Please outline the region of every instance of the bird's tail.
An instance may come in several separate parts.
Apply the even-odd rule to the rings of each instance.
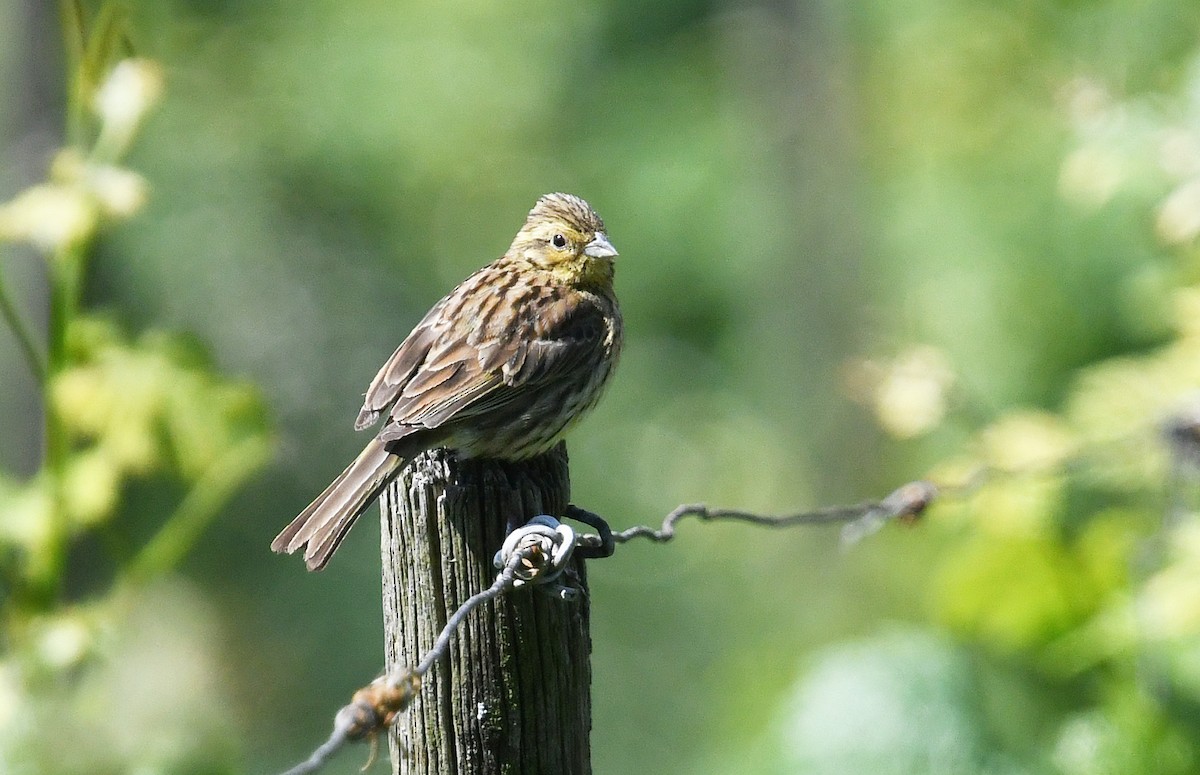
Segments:
[[[324,567],[358,517],[382,491],[398,471],[409,461],[405,457],[390,453],[384,443],[374,438],[351,464],[303,511],[271,543],[272,551],[291,554],[306,544],[305,559],[308,570],[319,570]]]

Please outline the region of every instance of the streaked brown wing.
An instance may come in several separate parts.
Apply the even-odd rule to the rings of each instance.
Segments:
[[[384,364],[372,381],[365,395],[364,403],[355,423],[355,430],[362,430],[375,424],[382,415],[395,400],[405,386],[424,362],[431,348],[449,325],[444,316],[444,311],[448,298],[444,298],[432,308]]]
[[[412,402],[424,396],[430,400],[440,397],[450,401],[459,390],[471,395],[486,387],[467,384],[484,375],[457,367],[477,359],[467,350],[460,349],[464,343],[483,349],[490,341],[503,341],[504,335],[491,329],[512,329],[512,324],[497,313],[523,301],[509,298],[520,286],[518,270],[502,258],[477,271],[432,307],[379,371],[368,389],[355,426],[359,431],[372,425],[396,402]],[[412,420],[405,420],[408,411],[391,410],[393,419],[406,424],[425,414],[418,404],[411,404]]]
[[[401,438],[417,428],[436,428],[462,412],[474,402],[503,384],[499,371],[486,371],[481,368],[476,348],[460,340],[441,350],[431,349],[428,360],[420,367],[400,392],[392,408],[391,416],[378,438],[386,441]]]

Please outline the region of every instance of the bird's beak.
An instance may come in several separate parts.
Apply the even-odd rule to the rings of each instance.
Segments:
[[[618,252],[609,241],[603,232],[597,232],[594,237],[584,248],[584,254],[593,258],[609,258],[618,256]]]

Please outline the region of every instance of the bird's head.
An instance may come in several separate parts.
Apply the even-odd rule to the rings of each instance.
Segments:
[[[539,267],[549,271],[572,285],[588,287],[604,287],[611,285],[613,274],[613,260],[618,253],[608,240],[602,219],[583,199],[569,194],[553,193],[539,198],[509,250],[510,255],[519,256]]]

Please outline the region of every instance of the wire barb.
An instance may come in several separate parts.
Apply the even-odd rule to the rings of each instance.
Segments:
[[[374,745],[378,733],[388,728],[411,704],[421,687],[421,676],[414,671],[402,669],[397,672],[379,677],[353,694],[350,703],[342,707],[335,716],[334,729],[329,739],[314,751],[308,759],[288,771],[283,775],[308,775],[317,771],[346,743],[369,739]]]
[[[931,482],[920,480],[902,485],[876,504],[869,504],[865,512],[859,517],[843,526],[841,533],[841,540],[844,547],[850,546],[881,529],[888,521],[896,520],[904,524],[913,524],[921,518],[926,510],[938,495],[938,488]]]
[[[1175,457],[1179,460],[1187,463],[1194,467],[1200,467],[1200,402],[1193,402],[1165,420],[1162,427],[1163,435]]]
[[[1161,433],[1169,452],[1170,460],[1166,486],[1166,505],[1163,521],[1163,529],[1170,529],[1182,523],[1189,513],[1196,509],[1195,484],[1200,473],[1200,399],[1194,399],[1162,422]]]

